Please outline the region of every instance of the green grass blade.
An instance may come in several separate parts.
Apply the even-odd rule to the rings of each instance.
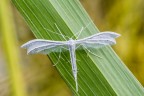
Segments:
[[[104,48],[92,50],[93,53],[98,55],[98,56],[102,57],[102,59],[87,53],[83,50],[84,51],[76,51],[76,58],[80,61],[77,61],[78,71],[78,77],[79,89],[78,93],[76,92],[75,87],[75,83],[72,74],[71,68],[71,64],[66,62],[70,61],[69,52],[62,52],[61,60],[57,65],[56,67],[63,78],[67,84],[71,89],[76,96],[115,96],[117,95],[122,96],[142,96],[144,95],[144,91],[142,86],[132,74],[126,67],[123,63],[110,47],[104,47]],[[36,37],[36,38],[40,38],[52,40],[64,40],[64,38],[63,37],[52,32],[47,32],[49,31],[45,29],[48,29],[54,31],[58,31],[56,28],[55,24],[57,24],[63,34],[69,37],[73,36],[75,33],[79,32],[82,27],[86,27],[90,22],[92,22],[91,20],[81,5],[79,1],[80,0],[12,0],[15,5],[20,12],[23,16]],[[83,32],[79,38],[83,38],[89,36],[98,32],[98,30],[93,23],[91,23]],[[53,53],[48,55],[53,63],[56,63],[58,58],[59,53]]]

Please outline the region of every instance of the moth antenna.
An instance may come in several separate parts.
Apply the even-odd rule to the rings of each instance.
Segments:
[[[76,35],[78,36],[75,38],[78,39],[81,34],[89,25],[93,23],[93,21],[90,21],[86,26],[81,28],[80,31],[79,31],[75,34],[73,34],[75,35],[71,37],[77,36]],[[78,34],[79,35],[77,35],[77,34]]]
[[[65,41],[67,41],[65,37],[70,38],[71,38],[62,34],[58,27],[56,27],[58,29],[58,32],[55,31],[52,31],[53,30],[47,29],[47,28],[43,28],[49,32],[53,33],[53,34],[56,34],[63,37],[65,39]],[[57,25],[54,25],[57,26]],[[58,33],[58,32],[60,32]],[[60,33],[60,34],[59,34]]]
[[[56,23],[55,24],[55,25],[61,35],[65,40],[66,42],[67,40],[65,37],[67,36],[64,36],[58,27]]]
[[[46,28],[43,29],[47,30],[52,33],[62,36],[62,35],[57,33],[54,31],[50,30]]]
[[[78,37],[77,35],[76,40],[78,39],[84,29],[83,27],[82,27],[78,34]]]

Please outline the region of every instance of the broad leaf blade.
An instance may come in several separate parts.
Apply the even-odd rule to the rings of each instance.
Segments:
[[[93,53],[103,58],[99,58],[91,54],[85,52],[84,50],[76,51],[76,58],[80,61],[77,61],[78,71],[78,77],[79,89],[78,94],[75,89],[75,84],[71,69],[71,64],[66,62],[70,61],[69,52],[62,52],[62,56],[61,62],[58,63],[56,67],[63,78],[76,96],[115,96],[117,95],[122,96],[140,96],[144,95],[144,91],[142,86],[140,84],[132,74],[114,52],[110,47],[104,47],[104,48],[92,50]],[[81,5],[78,0],[34,0],[36,1],[30,0],[12,0],[13,2],[16,6],[27,22],[36,37],[39,38],[47,39],[52,40],[65,40],[63,37],[52,32],[51,32],[47,30],[58,31],[55,25],[56,23],[58,27],[63,34],[69,37],[71,37],[76,33],[80,31],[82,27],[86,27],[85,29],[80,36],[80,38],[83,38],[89,36],[98,32],[98,30],[92,22],[91,20]],[[50,54],[49,55],[49,56],[53,63],[57,63],[58,55],[60,54],[54,53]]]

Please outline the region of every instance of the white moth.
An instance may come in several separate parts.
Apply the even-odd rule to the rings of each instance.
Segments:
[[[34,54],[38,53],[45,54],[49,54],[51,52],[60,52],[60,50],[64,49],[64,51],[68,50],[70,54],[72,70],[73,75],[75,80],[76,86],[76,91],[78,91],[77,74],[77,70],[76,59],[75,50],[78,49],[83,49],[79,47],[81,46],[86,49],[91,48],[100,48],[107,45],[112,45],[116,44],[115,38],[119,37],[121,35],[113,32],[106,31],[108,32],[103,32],[97,33],[93,35],[82,39],[74,40],[71,38],[67,41],[57,41],[41,39],[35,39],[30,41],[26,43],[21,46],[22,48],[26,48],[27,50],[27,54]],[[82,29],[81,32],[83,29],[82,27]],[[92,51],[91,53],[93,54]]]

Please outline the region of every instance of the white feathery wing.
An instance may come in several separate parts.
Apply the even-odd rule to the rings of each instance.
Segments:
[[[26,43],[21,46],[22,48],[26,48],[27,50],[27,54],[34,54],[38,53],[45,54],[49,54],[51,52],[59,52],[61,51],[59,50],[64,51],[68,50],[68,45],[67,47],[66,41],[55,41],[49,40],[39,39],[36,39],[32,40]]]
[[[76,40],[76,44],[79,45],[79,44],[86,47],[87,48],[99,48],[103,47],[107,45],[112,45],[116,44],[115,38],[119,37],[121,35],[113,32],[106,31],[108,32],[101,32],[88,37],[82,39]]]
[[[62,51],[61,52],[69,50],[69,45],[70,45],[68,41],[55,41],[49,40],[39,39],[36,39],[32,40],[26,43],[21,46],[22,48],[26,48],[27,49],[27,53],[30,54],[34,54],[38,53],[45,54],[49,54],[51,52],[58,52]],[[100,48],[106,45],[112,45],[116,44],[116,42],[114,38],[116,38],[120,36],[121,35],[113,32],[101,32],[85,38],[77,40],[73,40],[75,41],[76,48],[80,45],[85,46],[87,48]]]

